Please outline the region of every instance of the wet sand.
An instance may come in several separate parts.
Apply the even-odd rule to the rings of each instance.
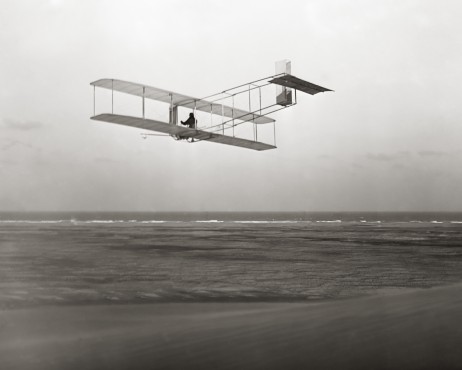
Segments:
[[[2,369],[364,369],[462,369],[462,284],[452,286],[361,298],[314,303],[177,303],[57,306],[35,307],[0,311],[0,356]]]

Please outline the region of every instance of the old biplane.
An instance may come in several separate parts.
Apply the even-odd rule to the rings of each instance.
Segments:
[[[197,98],[146,85],[108,78],[98,80],[91,83],[94,91],[94,106],[92,120],[96,120],[139,128],[170,136],[177,140],[184,140],[191,142],[207,141],[262,151],[276,148],[276,141],[275,120],[267,115],[297,104],[297,90],[311,95],[332,90],[311,83],[291,75],[291,66],[290,61],[284,60],[276,63],[276,75],[264,78],[234,87],[204,98]],[[141,111],[141,116],[114,114],[114,91],[136,96],[142,98]],[[191,127],[183,127],[178,122],[179,108],[186,109],[193,112],[196,118],[199,111],[210,115],[210,125],[203,125],[203,120]],[[168,118],[164,121],[147,117],[145,109],[146,99],[154,100],[163,104],[168,104]],[[96,87],[111,90],[111,113],[96,114]],[[258,125],[273,124],[272,132],[273,140],[271,144],[259,140]],[[252,128],[252,133],[250,138],[239,137],[236,133],[237,127],[246,124]],[[276,97],[273,91],[269,100],[264,98],[264,93],[268,86],[276,86]],[[239,107],[237,103],[238,98],[244,96],[246,109]],[[143,134],[144,137],[151,134]]]

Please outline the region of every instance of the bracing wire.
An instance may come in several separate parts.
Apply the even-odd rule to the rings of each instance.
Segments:
[[[226,128],[225,126],[225,130],[235,127],[247,122],[250,122],[253,118],[250,119],[242,121],[233,125],[228,125]],[[290,105],[284,106],[278,109],[273,110],[264,114],[270,114],[281,110],[286,109],[296,104],[292,104]],[[222,130],[222,128],[217,126],[222,126],[222,124],[220,124],[210,127],[211,128],[215,128],[216,126],[216,129],[212,131],[206,131],[212,133],[218,132]],[[223,123],[225,124],[232,121],[233,120],[228,120]]]
[[[263,78],[253,81],[243,84],[239,85],[235,87],[224,90],[221,92],[210,95],[203,98],[200,100],[204,100],[209,98],[215,96],[225,93],[230,92],[228,91],[234,90],[241,87],[249,85],[254,84],[261,81],[271,79],[269,78],[274,78],[283,75],[287,74],[285,73],[280,73],[278,74]]]

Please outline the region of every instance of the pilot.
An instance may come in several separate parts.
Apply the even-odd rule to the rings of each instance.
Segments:
[[[189,117],[185,122],[181,121],[181,125],[182,124],[186,126],[189,126],[189,128],[195,128],[197,121],[195,118],[193,113],[191,113],[190,112]]]

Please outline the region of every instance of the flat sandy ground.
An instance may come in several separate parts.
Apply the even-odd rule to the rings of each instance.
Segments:
[[[273,369],[462,369],[462,285],[451,286],[394,294],[317,303],[169,303],[128,305],[52,306],[0,311],[0,369]]]

